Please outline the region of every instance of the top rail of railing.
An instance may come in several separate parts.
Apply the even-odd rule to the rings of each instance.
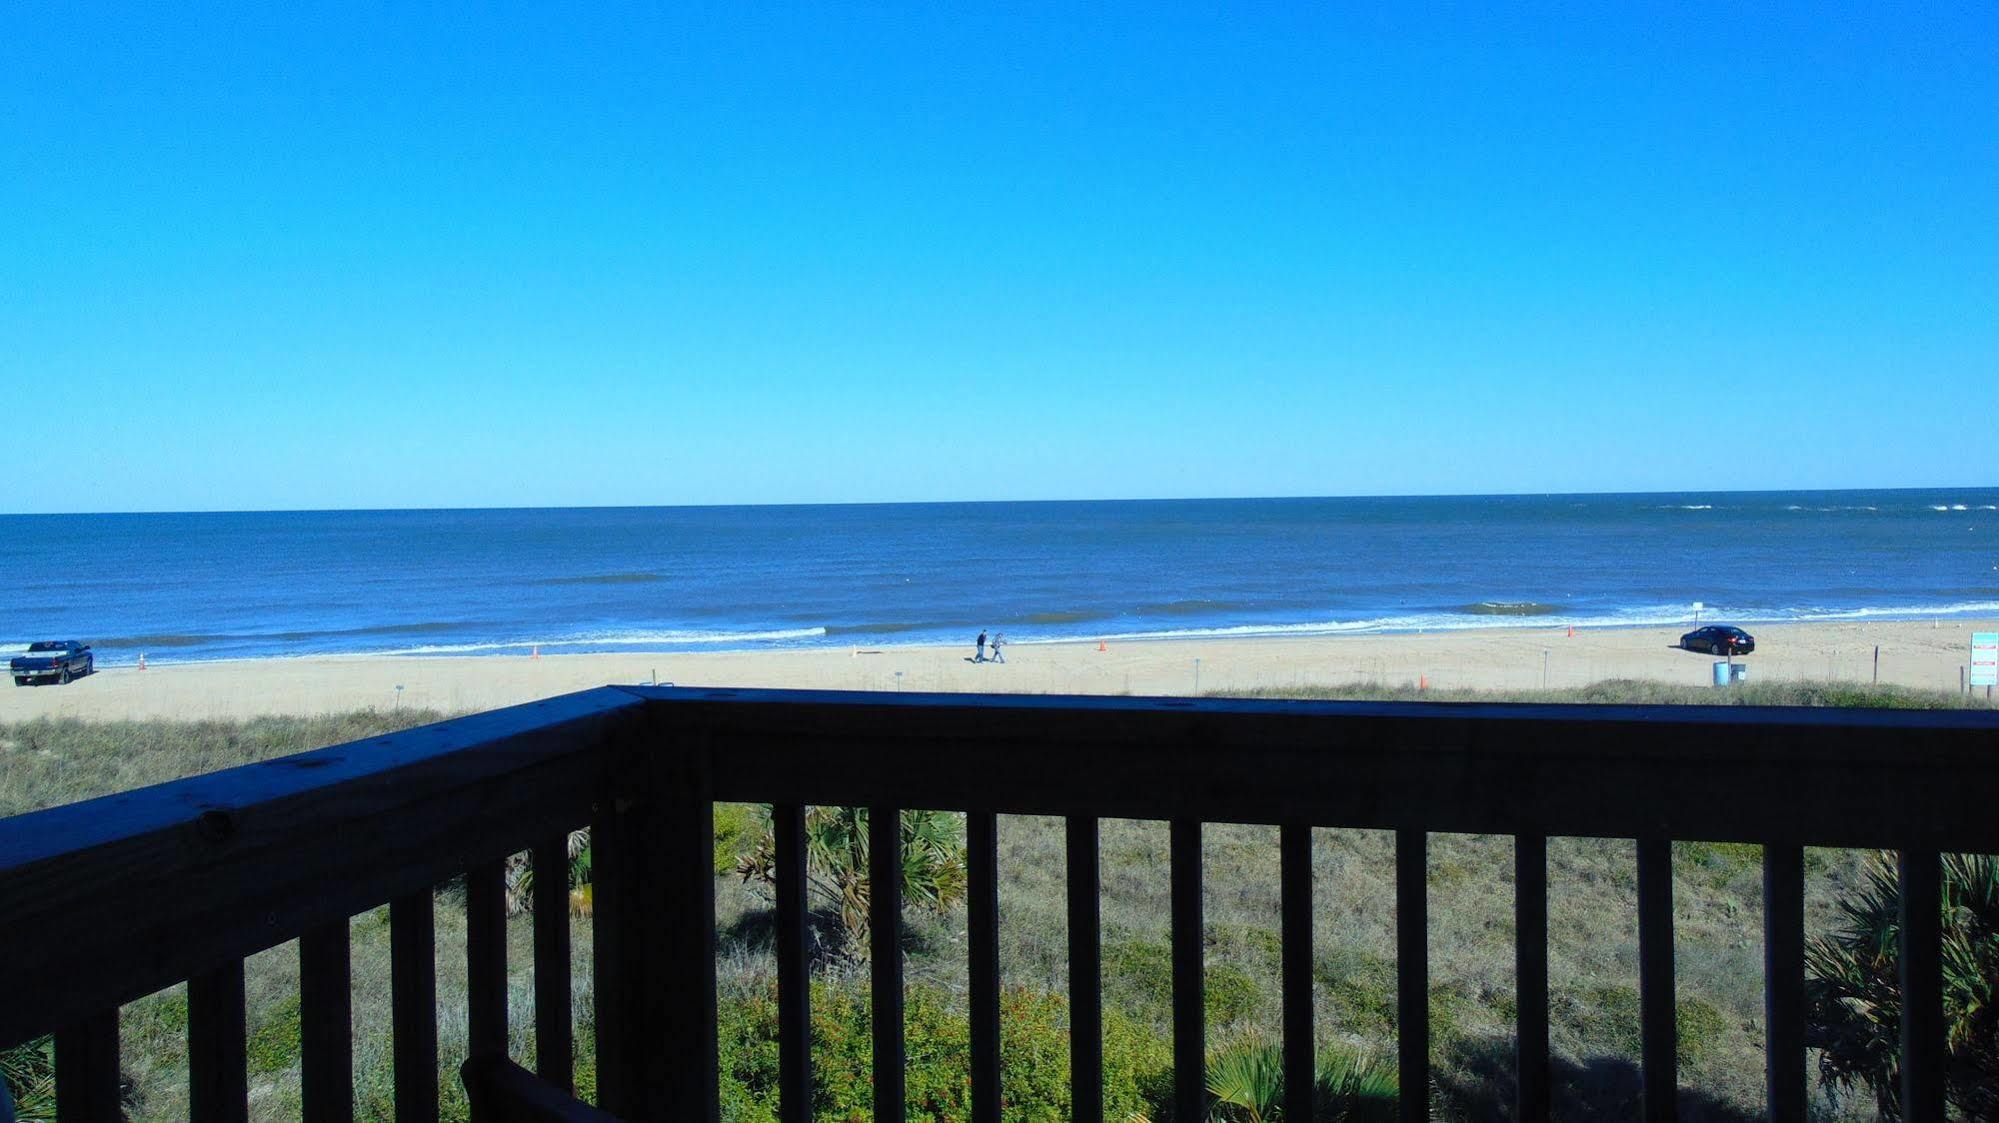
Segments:
[[[637,688],[654,726],[713,748],[715,794],[723,800],[932,807],[1105,817],[1170,818],[1472,833],[1645,837],[1857,847],[1999,851],[1999,714],[1992,711],[1899,711],[1820,708],[1460,704]]]
[[[0,1045],[116,1005],[588,822],[604,800],[645,799],[664,773],[645,764],[659,753],[702,758],[717,799],[1534,835],[1584,835],[1996,852],[1999,837],[1999,715],[1989,711],[1890,711],[1778,708],[1365,703],[606,687],[0,821],[0,949],[9,1001],[0,1004]]]

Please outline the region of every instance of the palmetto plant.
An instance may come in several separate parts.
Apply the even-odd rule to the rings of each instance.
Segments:
[[[53,1037],[43,1037],[0,1051],[0,1076],[12,1098],[16,1118],[22,1123],[42,1123],[56,1119]],[[0,1103],[0,1116],[4,1116],[4,1103]]]
[[[592,853],[588,828],[569,832],[565,842],[568,861],[567,875],[572,911],[589,913],[592,903]],[[506,903],[509,914],[517,914],[531,909],[535,870],[527,854],[514,854],[507,860],[505,870]]]
[[[1831,934],[1811,940],[1806,947],[1808,1045],[1821,1050],[1821,1079],[1837,1093],[1867,1088],[1883,1118],[1901,1119],[1900,1083],[1899,886],[1892,856],[1883,852],[1870,863],[1864,888],[1839,904],[1845,923]],[[1946,1095],[1954,1118],[1999,1119],[1999,860],[1989,856],[1945,855],[1942,864],[1942,918],[1943,1002],[1948,1048]]]
[[[1227,1123],[1273,1123],[1283,1120],[1284,1079],[1281,1049],[1253,1038],[1224,1046],[1208,1058],[1207,1088],[1216,1101],[1213,1119]],[[1398,1117],[1399,1085],[1395,1072],[1367,1054],[1336,1047],[1322,1048],[1316,1059],[1313,1099],[1313,1119],[1346,1123],[1385,1123]]]
[[[854,960],[865,959],[868,953],[870,891],[868,809],[853,807],[813,807],[805,817],[807,880],[810,897],[835,909],[840,919],[840,952]],[[907,810],[901,812],[902,890],[905,903],[938,911],[946,910],[964,896],[967,876],[961,816],[951,812]],[[775,838],[767,807],[762,831],[754,850],[740,860],[737,871],[746,882],[755,881],[773,892],[778,872]]]

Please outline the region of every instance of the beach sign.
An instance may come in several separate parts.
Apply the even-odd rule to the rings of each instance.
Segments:
[[[1970,686],[1999,686],[1999,632],[1975,632],[1971,640],[1971,657],[1968,682]]]

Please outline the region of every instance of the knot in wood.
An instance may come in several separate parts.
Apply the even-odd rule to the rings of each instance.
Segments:
[[[227,811],[212,809],[202,813],[196,821],[197,831],[204,840],[215,843],[225,842],[232,837],[236,830],[236,824],[232,815]]]

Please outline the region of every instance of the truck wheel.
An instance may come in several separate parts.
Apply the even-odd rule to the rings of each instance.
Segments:
[[[69,684],[72,680],[72,675],[69,668],[65,667],[59,672],[58,679],[58,683],[64,685]]]
[[[24,676],[15,676],[13,682],[18,687],[24,687],[28,685],[29,680]]]

